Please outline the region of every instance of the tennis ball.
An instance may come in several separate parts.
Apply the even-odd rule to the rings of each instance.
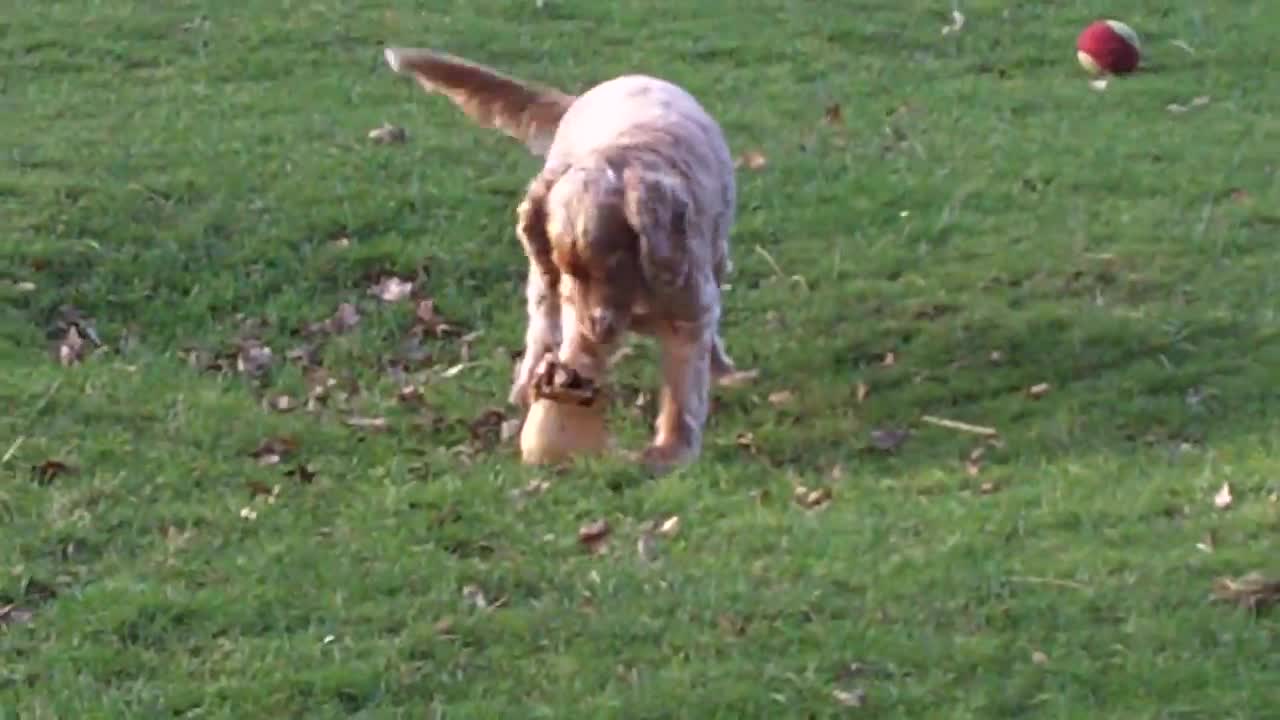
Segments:
[[[1141,52],[1138,35],[1131,27],[1120,21],[1108,19],[1095,21],[1086,27],[1077,38],[1077,58],[1082,67],[1092,75],[1123,74],[1131,72],[1138,66]]]

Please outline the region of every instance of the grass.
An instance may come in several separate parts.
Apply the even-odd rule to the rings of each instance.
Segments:
[[[1277,619],[1208,601],[1213,579],[1277,566],[1280,340],[1277,322],[1280,99],[1268,82],[1280,5],[1262,1],[1014,3],[966,0],[963,30],[943,37],[944,2],[678,2],[315,0],[276,4],[67,0],[0,11],[0,145],[0,454],[0,649],[0,718],[507,717],[1264,718],[1280,699]],[[720,390],[702,461],[656,481],[615,460],[554,474],[518,466],[510,444],[491,444],[522,325],[523,260],[512,232],[513,207],[539,162],[383,67],[382,43],[435,46],[574,91],[627,70],[656,73],[686,85],[721,119],[736,153],[761,152],[768,165],[744,170],[724,333],[732,356],[763,374],[752,387]],[[1147,71],[1092,91],[1072,58],[1075,33],[1103,13],[1121,13],[1145,38]],[[623,362],[617,424],[626,445],[645,441],[655,376],[649,346]],[[407,342],[415,302],[384,303],[367,292],[384,273],[407,278],[459,332]],[[213,357],[248,335],[273,349],[275,362],[256,379]],[[106,345],[68,368],[54,356],[72,310]],[[286,357],[344,301],[361,316],[352,330],[316,339],[308,363]],[[996,427],[1001,439],[970,462],[981,438],[920,422],[922,414]],[[337,383],[315,410],[272,411],[279,394],[303,402],[319,366]],[[578,527],[602,518],[613,528],[603,555],[586,551]],[[374,146],[364,134],[386,120],[407,128],[407,145]],[[645,523],[674,515],[679,531],[636,550]],[[831,502],[810,510],[793,501],[794,485],[832,489]],[[877,450],[874,431],[913,430],[893,451]],[[265,441],[281,437],[275,465],[249,456]],[[349,427],[351,416],[386,419],[384,430]],[[1212,498],[1227,482],[1235,503],[1218,510]],[[417,404],[396,397],[406,383],[422,388]],[[1183,114],[1165,106],[1210,97]]]

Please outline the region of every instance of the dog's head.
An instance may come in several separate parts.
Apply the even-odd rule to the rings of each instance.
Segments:
[[[672,178],[617,157],[603,156],[591,162],[577,164],[556,178],[546,192],[544,203],[546,238],[551,262],[564,274],[572,278],[571,299],[580,310],[583,327],[595,341],[607,344],[629,328],[632,312],[642,292],[659,294],[687,283],[689,270],[688,239],[689,203],[682,184]]]
[[[552,260],[559,270],[571,279],[566,287],[586,334],[597,343],[609,345],[629,328],[632,310],[644,287],[639,240],[626,215],[623,178],[612,166],[602,163],[573,167],[556,180],[546,198],[546,228]]]

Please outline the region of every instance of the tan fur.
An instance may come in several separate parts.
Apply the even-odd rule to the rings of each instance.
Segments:
[[[694,459],[700,452],[712,377],[734,371],[718,332],[721,310],[720,284],[730,269],[729,236],[735,213],[736,193],[733,162],[720,127],[691,95],[672,83],[644,75],[626,75],[602,83],[578,96],[520,81],[481,65],[429,50],[388,49],[385,56],[394,70],[411,74],[425,90],[443,93],[477,123],[504,131],[547,159],[517,209],[516,230],[531,264],[526,291],[529,318],[524,356],[515,373],[510,400],[526,406],[537,362],[550,350],[561,361],[599,379],[608,370],[608,357],[629,330],[656,337],[662,349],[663,381],[655,436],[643,459],[660,470]]]

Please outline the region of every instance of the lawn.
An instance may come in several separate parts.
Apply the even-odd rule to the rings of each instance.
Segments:
[[[1268,718],[1280,702],[1280,616],[1211,599],[1216,582],[1254,572],[1279,576],[1280,265],[1280,104],[1272,68],[1280,4],[1263,0],[1006,2],[963,0],[964,27],[944,35],[952,7],[918,0],[680,2],[316,0],[270,3],[8,0],[0,15],[0,718],[1077,718]],[[550,472],[518,464],[504,399],[523,329],[524,260],[513,232],[514,206],[540,163],[510,138],[481,129],[383,64],[383,44],[436,47],[574,92],[632,70],[684,84],[718,117],[743,164],[724,327],[729,353],[758,379],[718,390],[701,460],[657,480],[618,458]],[[1109,12],[1134,25],[1144,40],[1144,71],[1094,89],[1073,58],[1076,33]],[[643,445],[654,413],[655,347],[642,341],[620,365],[613,419],[625,447]],[[407,130],[404,144],[375,144],[366,134],[386,121]],[[602,520],[609,533],[585,543],[579,532]],[[925,417],[993,429],[994,438]]]

